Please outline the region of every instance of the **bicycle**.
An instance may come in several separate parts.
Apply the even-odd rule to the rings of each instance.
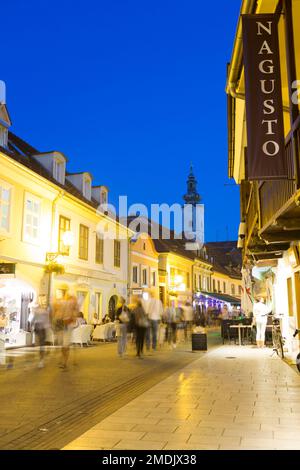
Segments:
[[[296,358],[296,365],[299,372],[300,372],[300,354],[299,352]],[[293,335],[294,339],[299,333],[300,335],[300,330],[298,329],[296,329]]]
[[[283,347],[284,347],[285,340],[282,335],[281,330],[280,322],[280,318],[276,317],[272,314],[272,332],[273,352],[274,352],[278,353],[276,354],[282,358],[280,359],[284,359],[284,351]]]

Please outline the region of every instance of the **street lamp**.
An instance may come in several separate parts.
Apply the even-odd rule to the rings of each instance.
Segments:
[[[47,252],[46,255],[46,262],[49,263],[63,264],[64,261],[63,257],[68,255],[69,254],[69,250],[73,244],[74,242],[74,236],[72,232],[70,231],[65,231],[62,236],[61,239],[62,243],[66,250],[65,251],[51,252]]]

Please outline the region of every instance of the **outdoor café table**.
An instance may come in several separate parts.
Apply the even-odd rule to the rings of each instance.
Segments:
[[[238,334],[239,342],[239,346],[243,345],[242,344],[241,337],[241,329],[252,328],[252,325],[240,324],[233,324],[235,325],[230,325],[230,328],[238,328]]]

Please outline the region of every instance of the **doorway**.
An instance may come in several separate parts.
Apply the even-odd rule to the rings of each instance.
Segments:
[[[108,306],[108,314],[112,322],[115,318],[117,303],[118,299],[119,298],[115,295],[110,298]]]
[[[87,321],[89,320],[88,315],[89,306],[88,297],[88,291],[77,291],[77,298],[79,307],[79,311],[83,313],[84,317]]]

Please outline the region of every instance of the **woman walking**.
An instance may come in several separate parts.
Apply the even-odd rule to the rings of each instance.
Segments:
[[[127,341],[127,326],[129,322],[130,318],[129,317],[129,311],[126,305],[125,304],[125,299],[121,297],[116,313],[116,319],[119,323],[118,324],[118,353],[120,357],[123,357],[126,351]]]
[[[138,299],[134,310],[134,314],[136,330],[136,349],[137,353],[136,355],[140,358],[142,358],[144,344],[146,332],[147,328],[149,324],[145,311],[142,305],[142,303],[140,299]]]

